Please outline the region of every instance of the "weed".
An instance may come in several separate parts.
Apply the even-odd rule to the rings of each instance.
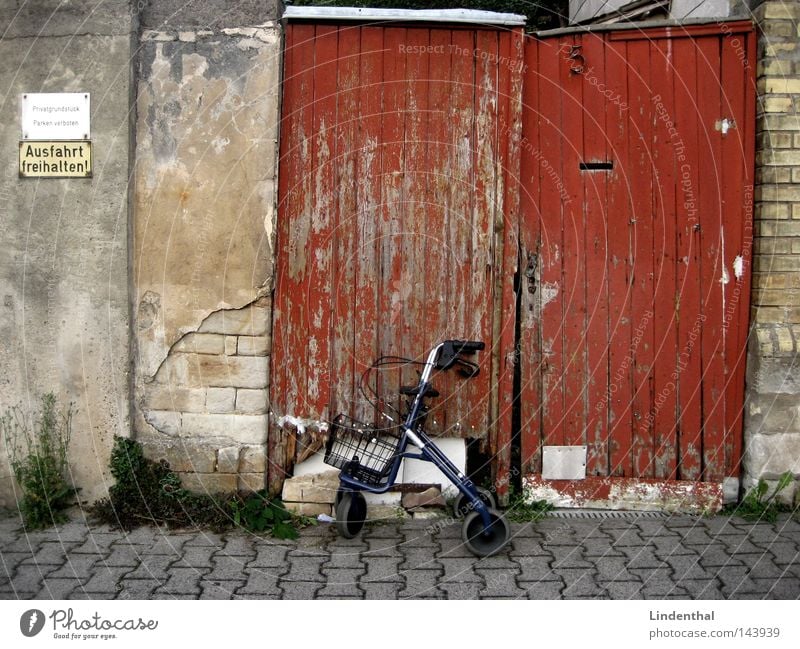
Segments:
[[[56,397],[51,392],[42,397],[42,407],[38,419],[29,424],[31,418],[27,417],[20,407],[11,408],[0,418],[0,422],[8,451],[13,474],[23,493],[19,506],[25,527],[31,529],[41,529],[66,521],[64,510],[71,505],[77,490],[67,481],[68,467],[67,453],[71,435],[73,410],[71,405],[61,414],[57,412]]]
[[[309,518],[292,515],[279,499],[269,499],[265,491],[248,495],[236,494],[194,494],[183,488],[178,475],[171,470],[165,461],[155,462],[144,457],[141,445],[134,440],[116,437],[111,456],[111,472],[116,481],[109,491],[109,497],[94,504],[91,511],[97,519],[114,527],[130,530],[143,524],[164,524],[170,527],[206,527],[220,533],[237,527],[255,533],[269,533],[278,538],[297,538],[297,528],[313,523]]]
[[[757,521],[774,522],[781,511],[790,511],[789,507],[782,505],[775,500],[777,494],[791,484],[793,477],[792,472],[788,471],[780,476],[774,490],[769,494],[769,487],[765,479],[760,479],[755,487],[749,491],[739,504],[730,505],[723,509],[724,513],[737,515],[746,520],[753,522]]]
[[[545,500],[539,500],[527,502],[523,494],[516,494],[512,492],[510,495],[509,505],[505,512],[505,516],[509,521],[518,523],[535,522],[545,518],[549,512],[553,510],[553,505]]]

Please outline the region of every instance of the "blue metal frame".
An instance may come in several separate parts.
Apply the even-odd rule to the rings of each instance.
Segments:
[[[441,350],[445,343],[440,343],[430,351],[422,373],[414,401],[403,425],[403,434],[386,483],[380,486],[368,485],[342,472],[340,474],[340,484],[346,489],[352,491],[367,491],[373,493],[384,493],[394,486],[401,462],[405,458],[431,462],[468,498],[471,508],[480,514],[485,530],[491,526],[491,520],[488,509],[469,478],[461,472],[418,425],[422,409],[424,396],[430,385],[430,378]],[[410,443],[418,449],[418,453],[406,451]]]

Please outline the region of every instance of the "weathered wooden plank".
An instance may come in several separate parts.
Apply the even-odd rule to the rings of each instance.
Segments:
[[[327,419],[334,417],[339,412],[329,412],[331,380],[331,356],[330,337],[332,302],[331,284],[335,269],[333,262],[334,249],[332,244],[337,200],[335,151],[337,98],[336,73],[338,49],[338,28],[330,26],[318,26],[314,41],[303,45],[310,52],[306,62],[313,61],[313,101],[310,107],[313,113],[308,151],[299,153],[304,163],[302,171],[306,178],[308,196],[302,196],[303,204],[310,213],[310,227],[306,235],[305,257],[308,271],[296,293],[290,293],[289,298],[297,302],[297,295],[306,295],[307,317],[302,326],[294,326],[298,336],[305,336],[307,385],[303,398],[301,412],[292,413],[306,418]]]
[[[355,364],[354,349],[355,326],[354,322],[356,273],[356,263],[355,256],[357,215],[357,157],[358,113],[360,78],[359,54],[360,48],[360,26],[341,26],[339,30],[337,70],[337,144],[335,156],[337,172],[336,259],[332,291],[334,298],[332,349],[332,401],[337,404],[336,410],[355,415],[355,393],[354,386]]]
[[[564,291],[562,266],[563,256],[563,223],[565,190],[561,173],[562,145],[562,95],[559,82],[561,66],[568,65],[561,50],[562,42],[554,39],[539,43],[539,89],[540,105],[539,134],[540,148],[535,155],[539,168],[541,231],[541,282],[537,292],[540,303],[542,350],[542,423],[543,445],[561,445],[565,444],[564,425],[565,403],[564,399],[563,314]]]
[[[586,411],[586,365],[587,361],[586,332],[586,297],[585,236],[583,189],[579,167],[583,145],[584,120],[583,97],[583,74],[573,71],[574,65],[567,62],[563,57],[559,68],[562,97],[562,143],[560,165],[560,175],[566,191],[563,214],[562,269],[563,320],[560,326],[563,334],[564,363],[562,380],[564,384],[564,444],[569,445],[581,445],[585,443]],[[567,47],[582,48],[580,37],[563,39],[562,55],[567,52]]]
[[[541,304],[539,299],[541,266],[540,239],[540,165],[537,156],[541,155],[539,122],[541,111],[539,60],[539,40],[527,36],[524,43],[525,68],[522,107],[522,131],[520,173],[520,309],[520,336],[517,360],[520,365],[520,391],[519,395],[521,471],[523,475],[541,472],[542,416],[541,373],[542,369],[541,338]]]
[[[631,451],[633,477],[652,477],[654,448],[653,425],[651,417],[653,398],[653,285],[653,258],[652,159],[649,145],[652,126],[652,86],[650,80],[650,43],[646,41],[629,41],[628,46],[629,67],[628,80],[629,125],[628,138],[629,145],[628,172],[631,183],[630,193],[633,246],[634,254],[631,281],[632,313],[633,385],[633,441]]]
[[[380,147],[382,112],[382,93],[384,42],[384,28],[363,26],[361,30],[361,46],[359,60],[359,97],[357,114],[353,116],[358,126],[357,157],[356,247],[354,254],[356,273],[354,324],[354,387],[356,403],[355,415],[358,420],[371,422],[377,418],[374,406],[358,392],[359,379],[380,353],[378,344],[379,300],[380,286],[379,239],[379,212],[381,208],[381,184],[380,180],[382,147]]]
[[[698,147],[700,179],[699,195],[700,215],[701,275],[701,295],[703,312],[705,319],[701,334],[702,367],[703,373],[702,386],[703,440],[702,448],[703,470],[702,479],[719,483],[725,476],[724,429],[725,425],[724,376],[724,305],[730,279],[724,264],[728,224],[724,222],[722,208],[723,161],[721,157],[721,132],[714,128],[715,122],[720,119],[721,101],[720,72],[720,37],[708,37],[697,40],[697,83],[703,90],[697,94],[697,117],[700,128]]]
[[[631,343],[632,339],[631,312],[632,232],[630,195],[632,191],[628,147],[630,125],[627,87],[628,55],[626,43],[609,43],[606,47],[605,69],[609,96],[617,99],[608,105],[606,113],[606,131],[610,156],[614,159],[614,168],[610,173],[607,188],[607,218],[609,235],[608,250],[609,354],[608,418],[609,436],[609,472],[611,476],[631,476],[630,450],[632,445],[633,416],[632,365]]]
[[[396,356],[402,354],[400,333],[404,315],[405,302],[398,280],[402,268],[403,206],[403,176],[405,155],[404,138],[404,127],[406,100],[406,57],[400,55],[401,47],[405,47],[407,36],[406,28],[387,27],[384,34],[383,81],[383,99],[381,133],[382,152],[381,159],[381,190],[382,194],[380,254],[381,263],[380,274],[381,294],[378,318],[380,354]],[[399,368],[384,368],[378,374],[378,393],[384,401],[399,410],[400,406],[399,388],[401,384]]]
[[[474,116],[474,139],[473,144],[474,196],[472,222],[472,275],[467,286],[469,300],[463,337],[474,340],[492,341],[486,348],[493,350],[492,325],[493,283],[494,273],[500,271],[494,267],[493,250],[494,226],[497,207],[498,121],[498,31],[480,29],[475,31]],[[496,434],[496,402],[489,404],[489,411],[477,405],[468,408],[467,417],[468,425],[480,429],[488,426],[490,438]],[[492,389],[492,352],[480,353],[482,372],[470,382],[470,387],[482,395],[489,395]],[[496,448],[496,436],[490,443],[491,448]]]
[[[499,345],[498,403],[497,452],[494,469],[497,494],[502,501],[509,493],[512,464],[512,434],[514,407],[514,382],[517,359],[516,341],[517,329],[517,297],[513,281],[518,271],[519,231],[519,184],[522,76],[524,34],[519,30],[499,33],[499,60],[507,62],[499,68],[498,103],[499,134],[498,139],[498,162],[497,166],[499,211],[496,216],[497,247],[496,251],[498,274],[495,297],[500,302],[495,305],[493,344]]]
[[[652,310],[654,314],[654,396],[652,416],[654,440],[654,478],[675,479],[677,475],[677,332],[678,324],[675,306],[676,277],[676,195],[677,162],[673,80],[676,73],[670,44],[666,39],[653,42],[651,58],[651,84],[653,89],[652,142],[654,173],[653,179],[654,251],[654,302]]]
[[[698,131],[696,103],[698,89],[695,43],[686,39],[672,42],[676,69],[682,70],[675,80],[675,121],[678,126],[679,142],[676,146],[679,173],[678,182],[677,238],[679,263],[677,276],[678,332],[679,410],[680,416],[678,436],[679,450],[679,479],[699,480],[701,476],[701,430],[702,426],[701,403],[701,378],[702,374],[700,340],[704,317],[700,302],[700,257],[699,206]]]
[[[587,319],[585,337],[587,350],[586,407],[587,475],[608,475],[608,347],[609,343],[608,324],[608,261],[607,198],[606,186],[609,170],[586,170],[582,172],[584,221],[586,234],[584,253]],[[605,117],[609,99],[599,90],[600,84],[606,84],[605,47],[602,36],[594,34],[586,34],[581,37],[586,64],[592,70],[583,74],[583,134],[582,161],[588,163],[609,162]]]

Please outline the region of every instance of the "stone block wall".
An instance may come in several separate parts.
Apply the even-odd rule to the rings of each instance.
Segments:
[[[783,471],[792,471],[796,479],[800,478],[800,362],[798,356],[800,341],[800,116],[800,1],[766,1],[753,11],[760,28],[757,88],[759,97],[757,131],[755,218],[752,330],[748,360],[748,380],[745,419],[745,488],[749,487],[760,478],[773,482]],[[796,483],[781,496],[787,501],[797,489]]]
[[[271,327],[272,250],[274,241],[281,54],[281,32],[274,3],[154,0],[143,10],[137,71],[135,190],[132,251],[135,331],[134,434],[150,458],[167,460],[190,490],[212,492],[262,489],[265,475]]]

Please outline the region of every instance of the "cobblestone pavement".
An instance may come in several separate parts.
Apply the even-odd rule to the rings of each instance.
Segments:
[[[701,518],[674,516],[659,518],[630,516],[626,518],[548,518],[535,524],[513,524],[510,546],[497,556],[478,560],[462,546],[460,524],[432,525],[430,521],[404,521],[368,526],[356,540],[339,539],[332,525],[321,525],[305,529],[297,541],[278,541],[238,532],[220,535],[195,530],[173,531],[145,526],[128,534],[74,520],[53,530],[25,534],[16,518],[0,519],[0,599],[45,599],[391,599],[422,598],[637,599],[800,598],[800,523],[785,515],[775,524],[753,524],[725,517]]]

